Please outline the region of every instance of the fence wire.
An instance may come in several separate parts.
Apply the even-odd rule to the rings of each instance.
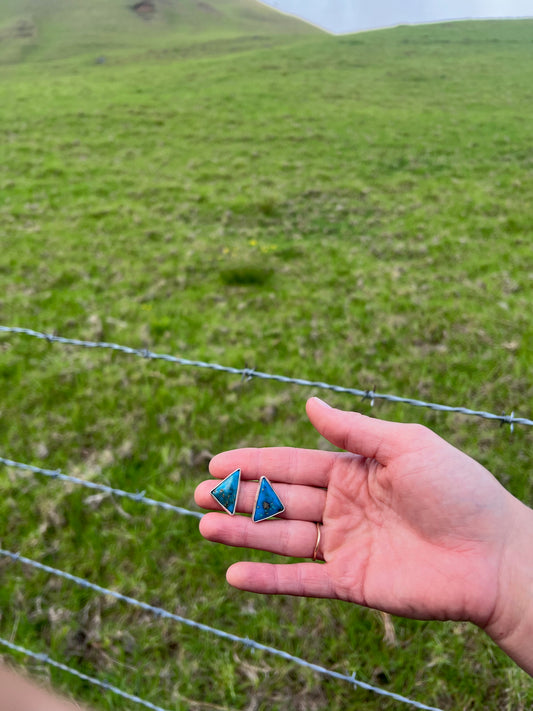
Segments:
[[[125,498],[148,505],[180,514],[201,519],[204,514],[161,501],[155,500],[145,496],[145,492],[130,492],[67,475],[63,474],[60,470],[50,470],[0,457],[0,464],[11,467],[45,476],[53,479],[71,483],[105,493]]]
[[[245,379],[256,378],[307,387],[322,389],[339,393],[350,394],[368,400],[373,404],[374,400],[379,400],[410,405],[415,407],[428,408],[435,411],[455,413],[487,419],[509,424],[512,429],[515,424],[533,426],[533,420],[515,416],[513,411],[510,415],[494,413],[457,406],[451,406],[410,398],[376,392],[372,390],[347,387],[316,381],[263,372],[248,368],[239,368],[227,366],[216,363],[185,359],[168,354],[156,353],[146,349],[139,349],[112,343],[91,341],[67,338],[23,328],[0,326],[0,333],[4,333],[25,335],[55,343],[95,349],[106,349],[152,360],[161,360],[184,366],[196,367],[240,376]]]
[[[169,711],[140,697],[128,693],[113,685],[108,682],[100,680],[82,673],[68,666],[54,660],[44,653],[37,653],[15,644],[5,639],[0,638],[0,644],[13,651],[21,653],[47,665],[57,668],[81,679],[93,685],[97,686],[136,703],[144,706],[155,711]]]
[[[278,649],[247,638],[242,637],[193,620],[141,601],[113,590],[101,586],[66,572],[38,562],[13,552],[0,548],[0,555],[4,557],[50,574],[70,581],[84,588],[110,597],[146,611],[159,618],[168,619],[211,634],[223,639],[242,644],[251,649],[267,653],[331,678],[346,682],[354,686],[397,701],[425,711],[444,711],[436,707],[429,706],[406,697],[369,684],[356,678],[355,674],[347,675],[307,661],[302,658]]]

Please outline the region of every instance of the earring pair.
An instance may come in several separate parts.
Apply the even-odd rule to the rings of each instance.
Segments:
[[[270,482],[265,476],[261,476],[257,493],[252,511],[252,521],[259,522],[266,520],[283,512],[285,508]],[[240,484],[241,468],[234,471],[215,487],[210,492],[212,496],[222,507],[225,511],[231,515],[235,514]]]

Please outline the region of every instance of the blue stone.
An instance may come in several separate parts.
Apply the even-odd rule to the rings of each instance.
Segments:
[[[211,490],[211,494],[213,497],[222,507],[226,511],[231,515],[235,513],[240,483],[240,469],[237,469],[229,475],[219,484],[215,488]]]
[[[267,478],[263,476],[260,480],[259,487],[253,512],[253,522],[259,522],[268,519],[284,511],[285,509],[281,501]]]

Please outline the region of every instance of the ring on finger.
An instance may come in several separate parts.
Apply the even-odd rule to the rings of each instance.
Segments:
[[[321,538],[321,528],[320,524],[316,521],[316,526],[317,532],[316,541],[312,557],[312,560],[315,561],[317,560],[318,551]]]

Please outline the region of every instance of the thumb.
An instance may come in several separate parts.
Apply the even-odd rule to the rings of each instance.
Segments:
[[[318,398],[314,397],[307,400],[306,409],[309,419],[318,432],[334,445],[340,448],[368,458],[372,458],[385,465],[402,451],[401,424],[375,419],[358,413],[342,411],[331,407]]]

